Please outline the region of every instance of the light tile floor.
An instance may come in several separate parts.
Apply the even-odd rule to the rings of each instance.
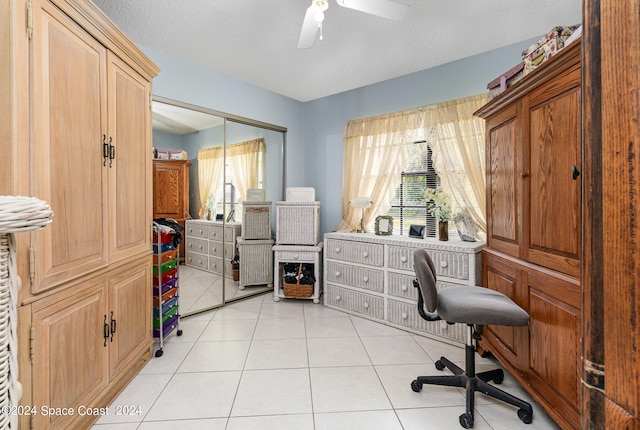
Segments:
[[[460,429],[458,418],[464,411],[465,399],[461,390],[449,387],[425,386],[419,394],[411,390],[410,383],[417,375],[438,374],[433,361],[443,355],[462,365],[465,351],[461,348],[336,311],[306,300],[282,300],[276,304],[269,293],[181,320],[182,337],[171,335],[165,340],[163,356],[151,360],[109,407],[110,415],[104,416],[93,426],[94,430],[204,429],[211,430],[391,430]],[[519,421],[515,409],[477,393],[474,429],[513,430],[559,429],[535,402],[533,423],[527,426]],[[531,402],[529,395],[506,373],[502,388]],[[494,361],[478,358],[477,371],[497,366]],[[115,415],[116,406],[134,406],[130,416]]]

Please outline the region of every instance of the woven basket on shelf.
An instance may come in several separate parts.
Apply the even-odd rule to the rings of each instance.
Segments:
[[[298,269],[298,274],[296,278],[296,283],[288,283],[283,280],[283,284],[284,294],[287,297],[296,297],[300,298],[307,297],[311,297],[313,293],[314,284],[300,284],[301,273],[302,269],[302,263],[300,263]]]

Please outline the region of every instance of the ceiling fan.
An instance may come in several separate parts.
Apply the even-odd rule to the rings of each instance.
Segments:
[[[408,5],[398,3],[392,0],[336,0],[338,5],[347,8],[398,21],[402,19],[406,14],[408,9]],[[324,19],[324,12],[329,8],[328,0],[312,0],[312,4],[306,11],[299,38],[297,49],[307,49],[313,47],[318,31],[320,32],[319,39],[323,40],[322,29],[322,23]]]

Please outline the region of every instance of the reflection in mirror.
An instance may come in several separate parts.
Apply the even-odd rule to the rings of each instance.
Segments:
[[[266,200],[274,202],[283,199],[284,179],[284,150],[286,129],[155,96],[153,106],[153,150],[169,150],[175,151],[159,151],[159,154],[169,154],[177,158],[184,153],[190,161],[188,187],[188,217],[183,234],[185,264],[180,266],[180,304],[182,317],[187,316],[220,306],[224,303],[271,290],[270,282],[260,285],[239,285],[237,272],[232,269],[238,253],[237,243],[242,231],[242,205],[250,189],[263,189]],[[154,202],[159,187],[154,178]],[[272,231],[276,225],[272,220]]]

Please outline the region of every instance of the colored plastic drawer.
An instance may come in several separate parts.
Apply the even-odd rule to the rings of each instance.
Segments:
[[[165,273],[153,277],[153,285],[155,286],[160,285],[158,284],[163,285],[168,282],[174,279],[177,279],[178,273],[177,269],[173,269]]]
[[[178,305],[178,298],[179,297],[175,296],[174,297],[163,303],[161,307],[161,312],[159,312],[159,306],[154,306],[153,311],[153,317],[158,318],[160,313],[164,314],[172,308]]]
[[[165,337],[178,327],[179,317],[180,316],[176,314],[168,321],[164,324],[163,325],[163,338]],[[160,337],[160,332],[159,328],[154,328],[153,331],[153,335],[156,339]]]
[[[162,273],[169,272],[177,267],[177,259],[174,259],[161,264],[159,269],[158,265],[154,265],[153,268],[153,273],[154,275],[158,275],[160,269],[161,274]]]
[[[174,241],[173,240],[173,233],[161,232],[160,235],[160,242],[163,244]],[[158,234],[157,232],[153,232],[153,242],[156,243],[158,242]]]
[[[166,303],[173,298],[178,296],[178,288],[172,288],[162,294],[161,301],[162,304]],[[157,292],[157,288],[156,290],[154,290],[153,304],[156,308],[160,305],[158,296]]]
[[[163,253],[175,249],[175,247],[172,241],[160,245],[160,253]],[[158,254],[158,246],[155,242],[153,245],[153,252],[154,254]]]
[[[174,307],[169,309],[167,312],[162,315],[162,324],[166,324],[170,319],[178,314],[178,308],[179,307],[175,306]],[[154,328],[159,328],[160,323],[159,318],[154,318],[153,320],[153,324]]]
[[[173,260],[177,258],[177,251],[178,250],[174,249],[160,254],[159,256],[156,254],[153,255],[153,265],[158,264],[158,259],[161,264],[171,260]]]

